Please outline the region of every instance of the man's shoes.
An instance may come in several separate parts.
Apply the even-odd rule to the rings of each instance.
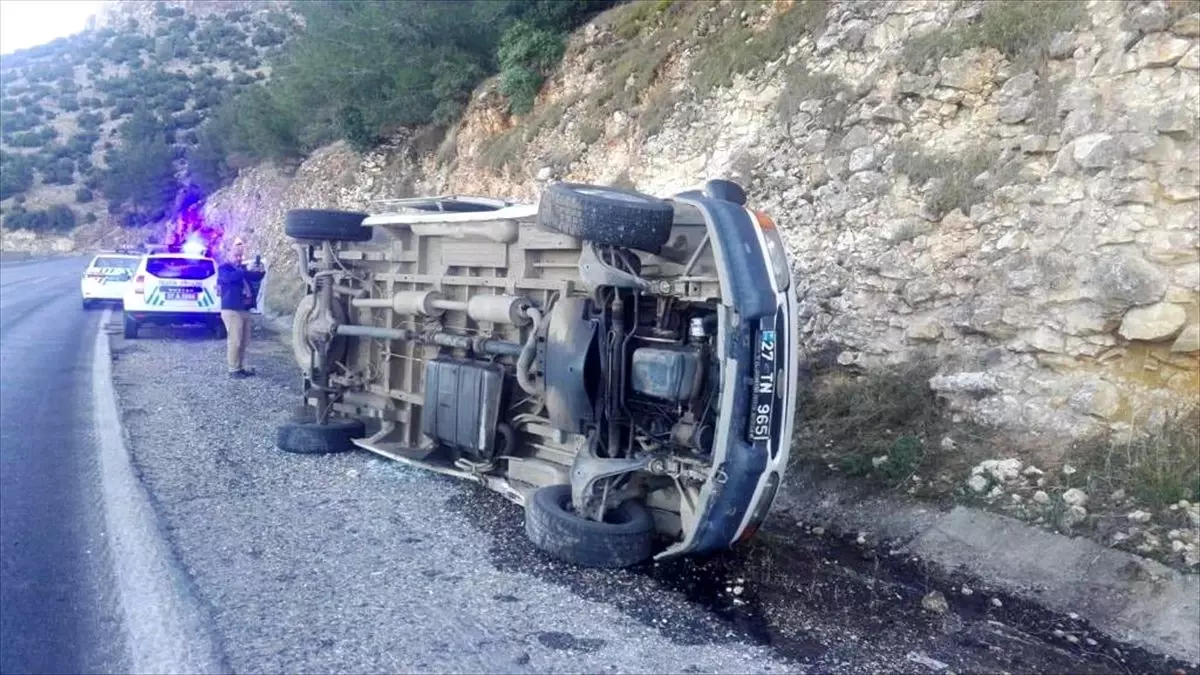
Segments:
[[[239,370],[246,375],[244,376],[252,376],[256,375],[255,369],[251,367],[244,367]]]
[[[229,372],[229,377],[233,379],[244,379],[252,376],[255,374],[253,370],[243,368],[238,370],[232,371]]]

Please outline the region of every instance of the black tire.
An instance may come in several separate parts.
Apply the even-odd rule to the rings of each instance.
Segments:
[[[571,491],[569,485],[545,486],[537,491],[525,511],[525,531],[534,546],[556,559],[586,567],[615,568],[628,567],[644,561],[652,555],[654,524],[645,507],[634,501],[627,501],[606,515],[606,522],[597,522],[580,517],[571,511]]]
[[[365,426],[360,420],[347,418],[331,418],[324,426],[314,421],[296,421],[285,423],[277,428],[277,447],[286,452],[301,454],[322,454],[342,452],[354,449],[352,439],[365,438]]]
[[[674,213],[673,207],[666,201],[634,191],[610,187],[563,183],[549,185],[541,196],[537,217],[538,224],[549,229],[600,244],[622,247],[657,253],[669,239]]]
[[[219,318],[211,322],[211,328],[214,334],[217,339],[227,339],[227,329],[223,321]]]
[[[366,218],[368,214],[344,211],[304,209],[295,209],[287,212],[285,220],[285,233],[291,238],[306,241],[320,241],[325,240],[359,242],[369,241],[372,237],[373,229],[362,225],[362,221]]]
[[[123,337],[130,340],[138,338],[139,324],[129,314],[123,314]]]

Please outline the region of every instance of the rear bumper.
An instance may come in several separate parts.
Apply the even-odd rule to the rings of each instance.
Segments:
[[[679,199],[698,207],[704,214],[722,277],[723,298],[718,333],[722,359],[720,415],[713,449],[713,467],[701,494],[693,529],[683,532],[683,539],[658,557],[721,550],[753,534],[766,517],[785,473],[789,454],[796,402],[799,343],[794,291],[775,289],[769,256],[759,229],[745,209],[732,203],[690,196]],[[769,405],[769,434],[752,433],[751,420],[763,405]],[[772,330],[775,343],[771,360],[760,358],[763,335]],[[765,393],[761,390],[765,381],[770,387]]]
[[[101,286],[84,287],[81,288],[81,296],[84,300],[107,301],[122,301],[124,296],[124,289],[106,285]]]
[[[124,315],[131,318],[138,323],[167,324],[206,324],[220,319],[219,311],[203,312],[162,312],[126,309]]]

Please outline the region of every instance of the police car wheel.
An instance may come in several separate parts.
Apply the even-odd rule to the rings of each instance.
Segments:
[[[225,339],[227,336],[227,330],[223,321],[219,319],[211,322],[211,328],[214,334],[217,339]]]
[[[277,447],[282,451],[299,454],[322,454],[342,452],[354,449],[352,439],[365,438],[365,426],[360,420],[345,418],[332,418],[325,424],[320,424],[314,421],[296,421],[285,423],[277,428]]]
[[[123,337],[126,339],[135,339],[138,337],[139,325],[132,317],[127,314],[123,318]]]

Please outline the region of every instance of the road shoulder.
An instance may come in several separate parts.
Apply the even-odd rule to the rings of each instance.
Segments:
[[[133,671],[149,673],[212,673],[225,671],[208,631],[206,617],[189,590],[187,582],[162,534],[161,525],[143,486],[134,473],[112,381],[110,335],[117,331],[111,310],[105,310],[94,344],[92,380],[94,417],[97,440],[105,517],[119,600],[122,609]]]

